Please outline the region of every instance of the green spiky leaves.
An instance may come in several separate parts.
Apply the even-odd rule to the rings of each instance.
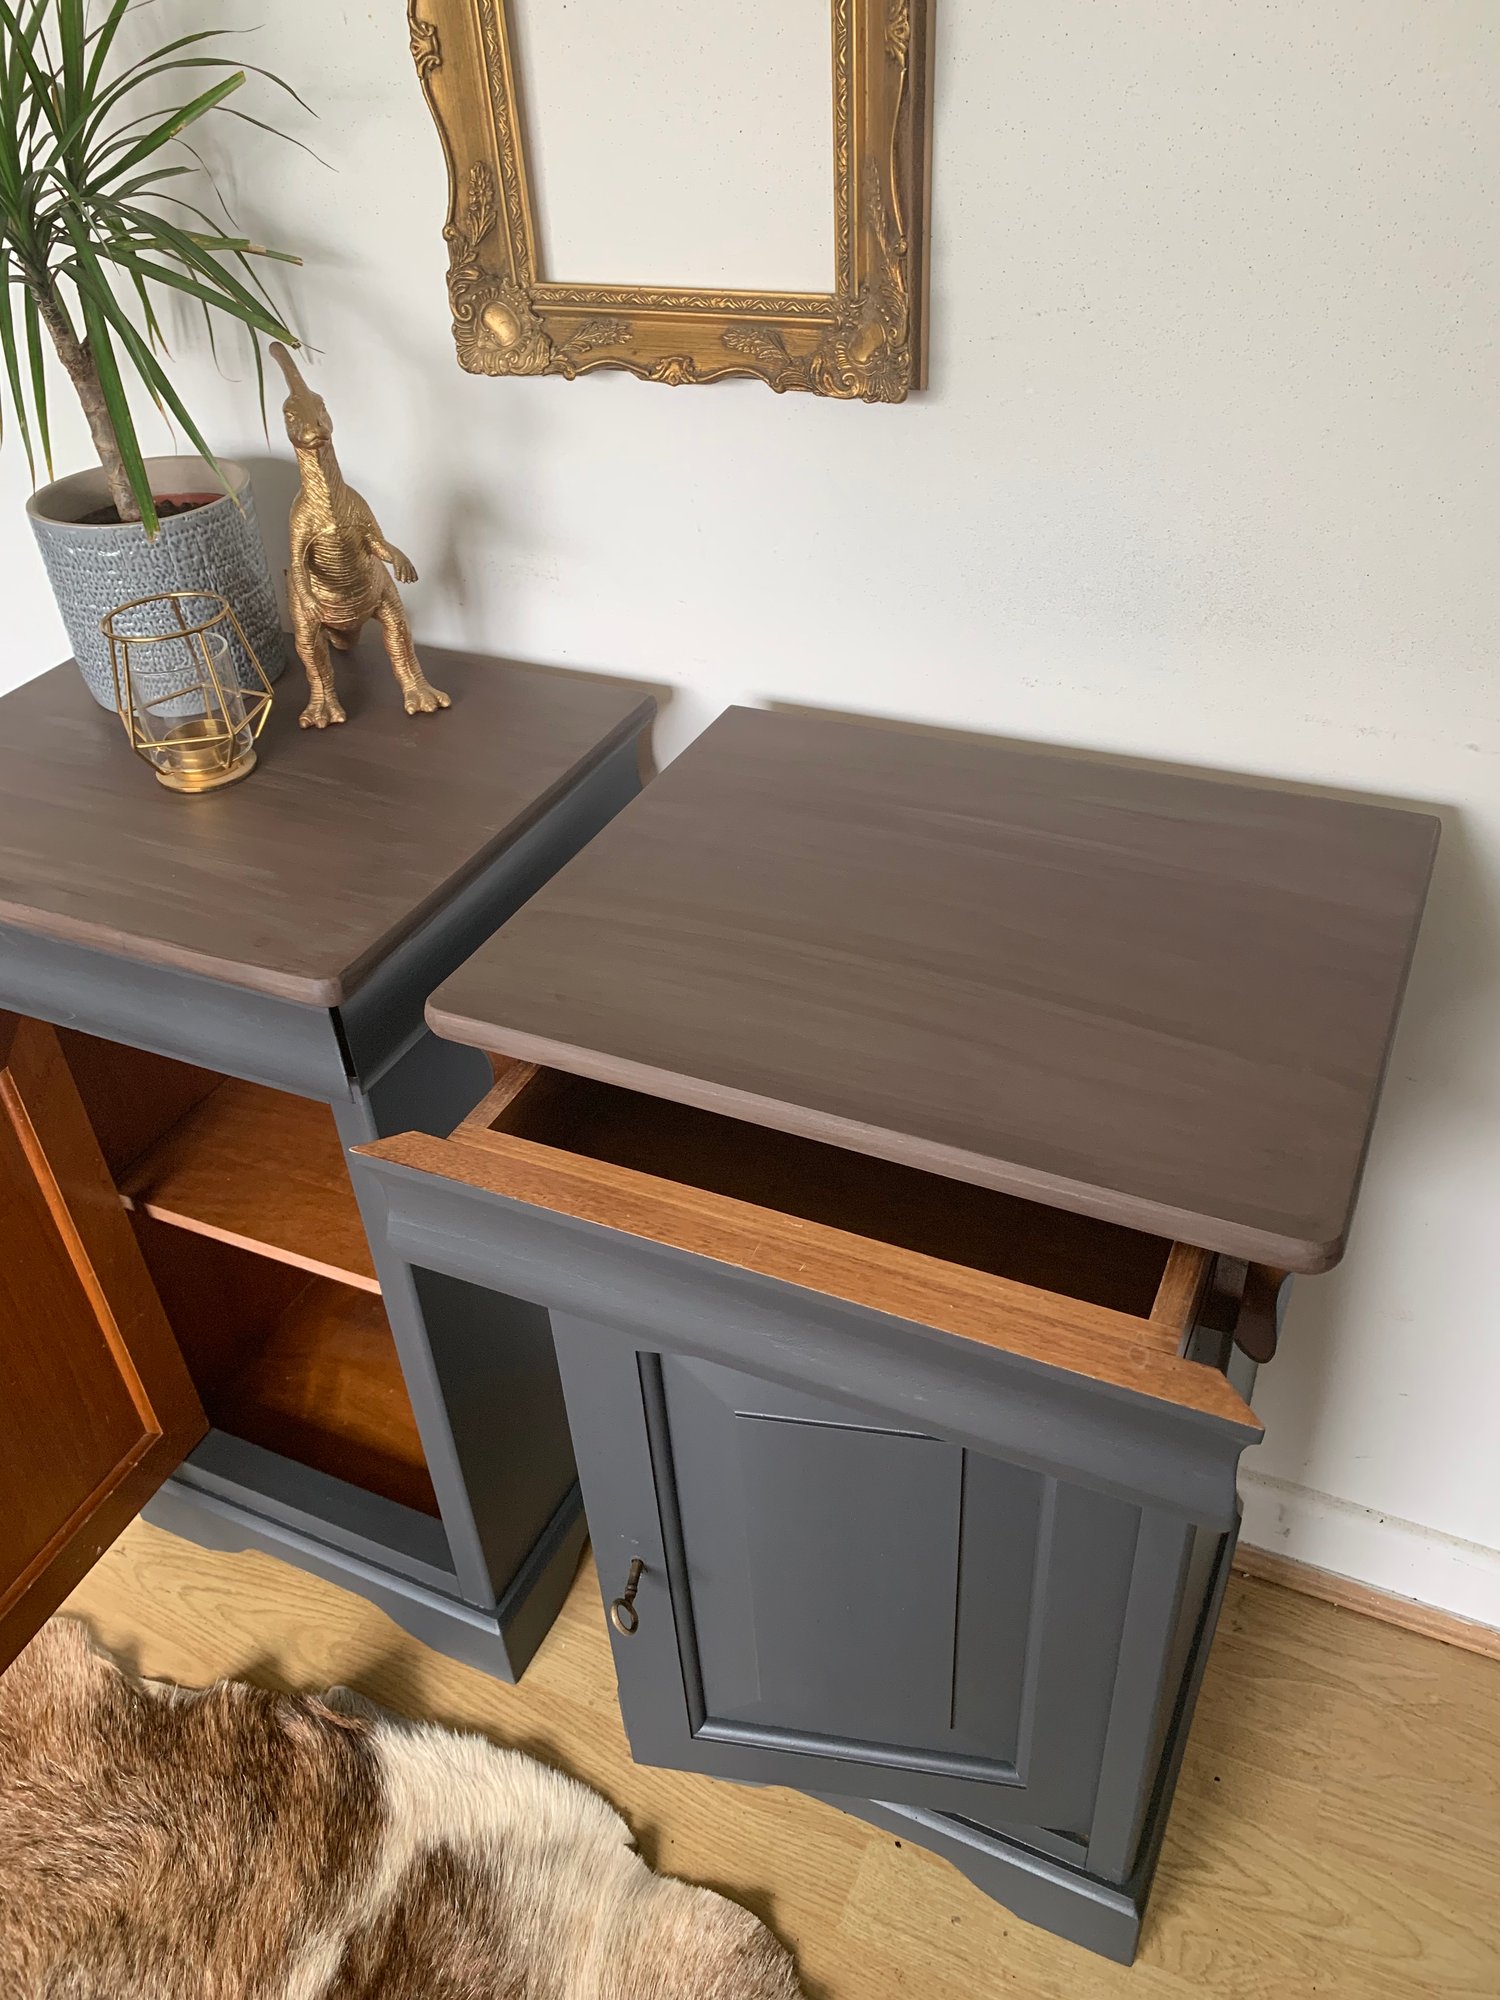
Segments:
[[[217,463],[165,370],[165,350],[153,300],[163,292],[189,297],[203,310],[211,338],[218,314],[248,329],[262,381],[261,338],[297,343],[256,272],[263,260],[300,261],[220,226],[181,188],[193,176],[224,206],[185,135],[202,119],[225,110],[252,76],[296,98],[281,78],[215,51],[232,30],[212,28],[174,37],[130,61],[117,60],[125,17],[150,0],[0,0],[0,350],[6,374],[0,404],[12,418],[35,477],[37,455],[53,473],[43,332],[49,335],[84,401],[103,458],[112,432],[120,473],[149,533],[158,525],[126,383],[135,377],[212,465]],[[162,98],[179,81],[187,94],[172,108]]]

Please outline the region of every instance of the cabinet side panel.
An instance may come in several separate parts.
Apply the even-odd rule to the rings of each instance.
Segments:
[[[577,1478],[547,1317],[542,1306],[406,1261],[389,1246],[384,1191],[357,1157],[348,1163],[462,1594],[469,1603],[491,1611],[517,1581]],[[368,1092],[356,1089],[351,1104],[336,1107],[337,1124],[346,1147],[416,1123],[454,1122],[480,1098],[491,1073],[486,1057],[423,1034]]]
[[[498,1595],[504,1594],[575,1483],[577,1475],[548,1314],[541,1308],[426,1269],[412,1271],[429,1350],[487,1566]]]

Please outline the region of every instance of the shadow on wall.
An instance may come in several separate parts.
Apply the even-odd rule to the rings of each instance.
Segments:
[[[505,547],[512,526],[493,489],[481,484],[445,484],[441,513],[432,527],[426,577],[433,582],[463,644],[483,648],[488,614],[482,587],[476,594],[475,581],[491,571],[495,550]]]
[[[440,601],[460,608],[457,633],[444,637],[443,646],[485,654],[493,650],[484,628],[484,606],[471,603],[464,592],[464,579],[482,573],[483,555],[502,533],[502,516],[488,493],[454,490],[445,504],[443,519],[436,533],[427,530],[425,555],[408,542],[420,573],[419,584],[402,588],[419,646],[438,644],[424,633],[421,615],[421,589],[428,581],[437,586]],[[287,593],[290,512],[299,487],[298,469],[294,460],[238,454],[238,460],[250,473],[259,527],[277,594],[283,628],[290,628]],[[620,678],[604,670],[527,661],[539,669],[577,680]],[[657,701],[658,724],[679,691],[669,684],[643,682],[638,674],[627,677],[649,689]],[[300,665],[291,654],[288,669],[300,676]],[[358,700],[346,683],[345,701]],[[654,763],[643,775],[649,780],[657,767]]]
[[[1388,1067],[1373,1146],[1384,1160],[1419,1159],[1433,1148],[1435,1132],[1451,1135],[1484,1115],[1459,1082],[1466,1049],[1493,1033],[1494,994],[1500,990],[1500,901],[1460,812],[1414,799],[1335,793],[1435,812],[1444,825],[1402,1014]],[[1336,1370],[1360,1366],[1360,1350],[1369,1343],[1368,1306],[1356,1313],[1353,1285],[1342,1266],[1320,1280],[1293,1286],[1283,1349],[1296,1360],[1299,1397],[1278,1413],[1278,1456],[1283,1466],[1302,1466],[1312,1454],[1314,1438],[1331,1397]],[[1360,1256],[1362,1223],[1357,1213],[1350,1240],[1350,1256]]]
[[[419,583],[404,587],[403,595],[416,628],[421,629],[421,592],[430,586],[433,602],[443,604],[449,611],[450,643],[486,650],[485,606],[473,596],[473,580],[492,566],[493,551],[504,544],[508,523],[494,492],[472,484],[446,490],[439,518],[390,528],[397,541],[410,550],[419,572]],[[288,624],[286,573],[288,559],[290,511],[298,490],[299,476],[295,460],[238,454],[251,476],[259,525],[277,592],[283,623]]]
[[[283,629],[289,629],[286,576],[288,559],[290,510],[298,488],[298,474],[295,461],[239,454],[239,459],[250,475],[258,525],[276,591]]]
[[[446,339],[440,365],[457,376],[473,400],[477,418],[467,433],[442,440],[442,478],[419,508],[380,492],[376,461],[389,468],[410,461],[410,426],[427,421],[434,406],[426,399],[415,409],[386,413],[369,424],[362,422],[359,395],[324,382],[323,353],[315,342],[299,358],[311,387],[328,390],[345,477],[371,501],[383,525],[412,556],[421,580],[404,593],[415,630],[431,634],[434,612],[439,613],[446,642],[482,653],[491,650],[497,623],[513,629],[514,617],[499,618],[488,596],[497,575],[514,587],[529,574],[525,549],[531,517],[510,505],[507,495],[535,491],[529,467],[538,446],[538,419],[522,401],[507,403],[503,425],[484,423],[484,413],[496,385],[484,379],[464,377]],[[289,511],[299,485],[293,458],[234,453],[251,473],[260,525],[284,614]],[[435,364],[431,352],[392,339],[386,345],[404,382],[422,383]],[[272,381],[265,405],[273,436],[281,429],[281,400]],[[363,290],[350,273],[352,290],[345,300],[346,312],[358,306]],[[372,323],[381,318],[381,299],[373,293],[368,302]],[[438,447],[424,433],[417,462]],[[339,429],[341,401],[352,406],[344,430]],[[504,479],[493,477],[496,460],[503,462]]]

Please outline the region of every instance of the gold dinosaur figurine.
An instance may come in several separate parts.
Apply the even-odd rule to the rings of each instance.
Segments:
[[[286,347],[274,341],[269,348],[287,381],[289,393],[283,407],[287,433],[299,463],[301,485],[291,511],[291,556],[288,584],[295,645],[308,674],[311,698],[298,720],[303,728],[344,723],[345,711],[335,695],[330,646],[347,651],[368,619],[377,618],[408,715],[449,708],[449,697],[430,685],[422,669],[398,591],[386,565],[400,582],[415,582],[417,571],[405,555],[383,537],[369,504],[344,481],[333,449],[331,417],[322,398],[308,387]]]

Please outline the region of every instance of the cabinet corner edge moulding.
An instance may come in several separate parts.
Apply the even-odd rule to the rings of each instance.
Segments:
[[[577,375],[601,367],[624,368],[643,379],[679,387],[737,376],[757,378],[778,392],[800,390],[844,400],[894,404],[925,384],[930,0],[830,0],[834,183],[834,289],[828,293],[682,289],[558,280],[542,271],[528,165],[525,121],[506,0],[408,0],[412,57],[443,142],[448,170],[448,287],[458,359],[467,371],[488,376]]]

